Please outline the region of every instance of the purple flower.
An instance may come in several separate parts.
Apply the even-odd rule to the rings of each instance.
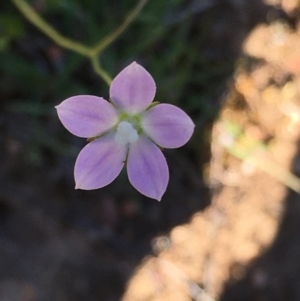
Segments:
[[[81,95],[68,98],[56,107],[59,118],[66,129],[76,136],[87,138],[92,141],[83,148],[76,161],[74,174],[76,184],[76,188],[88,190],[100,188],[109,184],[118,176],[126,162],[129,180],[134,187],[141,193],[149,197],[160,201],[166,189],[169,179],[169,173],[166,160],[160,148],[176,148],[185,144],[190,138],[194,129],[194,124],[187,114],[180,109],[170,104],[152,104],[156,91],[156,86],[152,76],[141,66],[134,62],[116,76],[110,87],[110,95],[111,103],[100,97],[85,95]]]

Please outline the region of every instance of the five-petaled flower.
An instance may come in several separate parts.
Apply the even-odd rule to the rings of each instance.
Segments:
[[[111,83],[110,90],[110,103],[103,98],[87,95],[80,95],[71,97],[63,101],[60,105],[56,106],[59,118],[67,130],[79,137],[88,138],[92,141],[86,145],[79,154],[75,164],[74,177],[75,175],[76,188],[88,190],[100,188],[110,184],[119,174],[126,162],[129,182],[141,193],[149,197],[160,201],[167,187],[169,179],[169,172],[166,160],[160,148],[176,148],[185,144],[190,138],[194,130],[194,124],[188,115],[180,109],[173,105],[152,103],[156,92],[156,86],[152,76],[141,66],[134,62],[118,74]]]

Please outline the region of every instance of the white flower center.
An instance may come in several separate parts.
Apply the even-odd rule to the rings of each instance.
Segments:
[[[126,121],[123,121],[119,123],[115,137],[115,141],[120,144],[123,145],[137,141],[138,137],[138,133],[137,132],[132,125],[132,124]]]

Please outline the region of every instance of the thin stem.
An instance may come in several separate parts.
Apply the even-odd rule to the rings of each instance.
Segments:
[[[261,142],[253,142],[252,146],[247,148],[241,147],[237,140],[241,135],[245,136],[241,127],[237,124],[230,122],[224,121],[224,129],[234,138],[234,142],[229,145],[224,145],[229,153],[238,158],[244,161],[248,161],[249,162],[263,171],[276,178],[282,183],[291,189],[300,194],[300,178],[298,177],[288,170],[275,163],[272,159],[268,157],[266,150],[266,145]]]
[[[148,1],[149,0],[141,0],[137,5],[131,12],[127,17],[121,26],[118,28],[113,32],[104,38],[92,48],[92,54],[99,53],[105,49],[121,35],[134,20]]]
[[[108,74],[102,67],[100,64],[99,60],[97,55],[90,57],[94,71],[108,84],[109,87],[112,81],[111,77]]]
[[[11,0],[15,5],[27,19],[29,21],[34,25],[47,36],[60,46],[78,53],[84,56],[90,57],[91,53],[91,49],[88,47],[78,42],[72,40],[63,36],[59,33],[44,20],[39,14],[34,11],[35,10],[23,0]]]
[[[27,19],[30,22],[38,28],[42,32],[51,39],[57,44],[63,48],[67,49],[82,55],[90,59],[95,72],[96,72],[109,86],[112,80],[105,70],[102,67],[99,61],[99,57],[100,53],[119,37],[127,28],[134,20],[138,15],[148,0],[140,0],[136,7],[132,10],[123,23],[120,27],[110,34],[91,47],[85,45],[73,40],[63,36],[58,32],[51,26],[28,4],[27,4],[25,0],[11,0],[14,4]]]
[[[251,155],[244,151],[240,150],[238,146],[234,145],[226,149],[229,153],[242,160],[246,160],[256,166],[263,171],[274,177],[295,192],[300,193],[300,179],[295,175],[291,172],[281,167],[267,157],[259,158],[255,157],[255,154]]]

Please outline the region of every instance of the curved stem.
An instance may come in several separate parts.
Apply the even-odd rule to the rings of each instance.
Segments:
[[[131,12],[127,17],[121,26],[118,28],[113,32],[104,38],[91,49],[91,50],[93,54],[98,53],[99,53],[105,49],[121,35],[134,20],[148,1],[149,0],[141,0],[137,5]]]
[[[109,86],[112,80],[105,70],[102,67],[99,61],[99,54],[121,35],[133,21],[138,15],[148,0],[140,0],[136,7],[135,7],[127,17],[121,26],[113,32],[101,40],[95,45],[91,47],[85,45],[73,40],[63,36],[52,27],[28,4],[27,4],[25,0],[11,0],[14,4],[27,19],[30,22],[35,26],[48,37],[54,41],[55,43],[63,48],[70,50],[89,58],[95,71]]]
[[[98,57],[99,56],[95,55],[90,57],[94,71],[108,84],[108,87],[111,84],[112,80],[110,76],[107,73],[102,67],[99,62]]]
[[[73,51],[85,56],[89,57],[91,54],[91,49],[88,47],[78,42],[72,40],[63,36],[59,33],[52,27],[48,23],[33,10],[32,7],[22,0],[11,0],[15,5],[27,19],[29,21],[34,25],[47,36],[51,39],[57,44],[62,47]]]

